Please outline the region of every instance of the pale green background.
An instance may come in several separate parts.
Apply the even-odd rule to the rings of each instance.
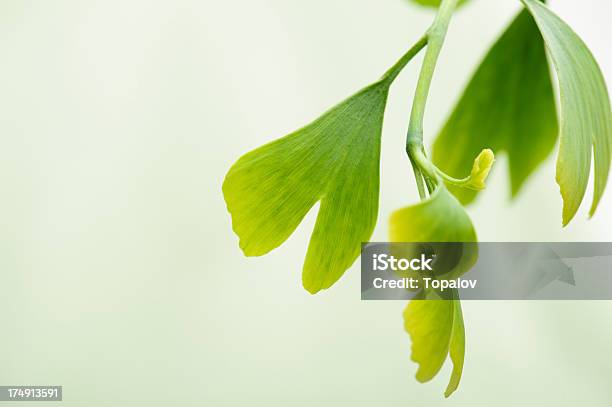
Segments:
[[[447,402],[441,397],[449,374],[448,366],[431,385],[416,384],[408,339],[402,330],[402,302],[366,303],[359,300],[359,268],[353,267],[333,289],[312,297],[301,288],[300,270],[315,212],[286,244],[266,257],[246,260],[239,251],[221,195],[222,178],[233,161],[244,152],[303,125],[324,110],[379,76],[426,28],[433,14],[398,0],[312,0],[50,1],[0,0],[0,334],[0,384],[64,384],[65,406],[576,406],[607,406],[612,404],[612,303],[475,302],[463,304],[469,342],[462,388]],[[505,161],[501,156],[485,197],[470,210],[482,240],[612,240],[612,188],[605,196],[595,220],[586,222],[586,207],[568,229],[560,229],[561,207],[552,160],[527,184],[518,202],[508,203]],[[518,7],[517,0],[475,0],[455,18],[434,83],[427,117],[426,140],[431,141],[479,58]],[[380,221],[372,239],[385,240],[389,213],[418,198],[402,148],[417,64],[412,64],[394,88],[384,129]],[[564,1],[553,1],[556,10],[587,40],[612,84],[610,2],[603,0]]]

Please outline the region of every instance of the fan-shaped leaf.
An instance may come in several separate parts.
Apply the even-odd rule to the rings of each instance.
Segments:
[[[462,314],[457,292],[453,291],[453,299],[436,301],[433,292],[422,292],[409,303],[404,313],[405,327],[412,340],[412,359],[420,365],[416,377],[421,382],[429,381],[438,373],[449,353],[453,364],[453,370],[445,395],[450,396],[458,387],[462,374],[465,349],[465,335]],[[466,212],[454,196],[443,186],[439,186],[429,199],[413,206],[396,211],[392,216],[390,222],[390,237],[392,241],[401,242],[476,242],[477,238],[473,225]],[[476,247],[471,245],[465,253],[458,267],[459,271],[451,274],[460,274],[470,268],[477,259]]]
[[[458,299],[437,300],[433,292],[422,292],[414,299],[410,301],[404,312],[404,327],[411,337],[412,345],[412,360],[420,365],[416,375],[417,380],[421,382],[430,381],[438,373],[449,355],[453,364],[453,370],[444,396],[448,397],[458,388],[461,378],[463,369],[465,352],[465,331],[460,302]],[[456,297],[456,290],[452,293]]]
[[[595,180],[594,198],[590,213],[593,215],[603,194],[608,179],[612,154],[612,112],[606,84],[600,69],[592,54],[584,43],[571,28],[543,4],[534,0],[523,0],[524,4],[534,17],[549,51],[556,70],[559,82],[561,105],[561,120],[560,149],[557,164],[557,181],[560,187],[564,203],[563,214],[563,225],[568,224],[575,215],[583,200],[590,174],[592,149],[594,153]]]
[[[382,80],[368,87],[341,103],[307,126],[285,137],[257,149],[243,156],[230,169],[222,186],[228,210],[232,216],[233,228],[240,239],[240,246],[247,256],[261,256],[282,244],[293,232],[313,205],[321,200],[320,209],[303,268],[303,285],[311,293],[328,288],[336,282],[359,255],[361,242],[368,241],[375,226],[378,208],[380,141],[384,112],[390,83]]]
[[[477,238],[472,222],[462,206],[452,194],[443,186],[439,186],[430,198],[415,205],[401,209],[393,213],[390,220],[390,240],[397,242],[476,242]]]
[[[496,152],[504,151],[508,154],[512,194],[516,195],[527,178],[546,158],[553,150],[558,133],[558,129],[554,95],[543,41],[535,22],[528,12],[522,11],[489,52],[472,78],[454,111],[436,140],[433,151],[434,162],[444,171],[453,176],[461,177],[469,170],[472,158],[484,148],[490,148]],[[478,192],[450,186],[450,190],[464,203],[470,203]]]

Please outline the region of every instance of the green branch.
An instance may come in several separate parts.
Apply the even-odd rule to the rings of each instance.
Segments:
[[[453,12],[459,0],[443,0],[441,4],[437,15],[426,35],[428,44],[427,49],[418,81],[411,113],[410,122],[407,140],[407,146],[413,142],[418,144],[422,144],[423,138],[423,122],[427,100],[436,65],[445,39]]]
[[[426,156],[423,147],[423,124],[426,105],[434,73],[441,50],[444,43],[452,15],[459,0],[443,0],[440,6],[435,19],[425,35],[424,40],[427,45],[427,49],[418,81],[413,103],[406,143],[406,149],[415,173],[417,185],[421,199],[425,199],[423,184],[425,181],[430,191],[432,184],[439,182],[440,178],[433,165]]]

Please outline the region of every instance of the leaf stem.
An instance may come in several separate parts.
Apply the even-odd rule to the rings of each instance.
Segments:
[[[427,49],[423,62],[416,89],[411,113],[406,143],[406,151],[413,167],[420,167],[415,169],[415,175],[421,174],[427,183],[428,189],[432,187],[432,183],[441,182],[440,175],[436,168],[426,156],[423,147],[423,124],[426,105],[433,77],[440,53],[443,46],[453,13],[459,0],[442,0],[435,19],[425,35],[424,39]],[[423,179],[417,176],[417,185],[422,200],[424,198],[421,192]]]
[[[412,165],[419,194],[419,196],[421,200],[425,200],[427,198],[424,180],[424,178],[418,165],[413,164]]]
[[[427,41],[427,49],[418,81],[411,113],[408,135],[407,140],[407,145],[414,140],[422,144],[423,136],[423,122],[427,100],[436,66],[442,47],[444,43],[452,15],[459,0],[442,0],[438,13],[431,26],[426,33]]]
[[[405,67],[428,43],[428,37],[429,36],[425,35],[417,41],[383,76],[380,80],[388,82],[390,85]]]
[[[413,148],[416,146],[413,145],[409,154],[410,159],[413,166],[417,166],[420,172],[424,178],[436,184],[442,182],[443,178],[441,175],[441,171],[432,163],[426,155],[423,148]]]

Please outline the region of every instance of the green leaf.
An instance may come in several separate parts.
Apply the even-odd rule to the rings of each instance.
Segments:
[[[458,299],[452,301],[453,307],[453,320],[450,344],[449,355],[453,364],[453,368],[450,381],[445,392],[445,397],[449,397],[458,388],[462,376],[465,354],[465,329],[460,301]],[[453,295],[458,298],[457,292],[453,290]]]
[[[558,133],[558,129],[554,95],[542,37],[533,19],[528,12],[523,11],[515,19],[489,52],[470,81],[464,93],[434,144],[433,159],[439,168],[454,177],[460,177],[466,174],[470,167],[472,158],[485,148],[491,148],[496,154],[504,150],[508,155],[512,196],[516,195],[527,178],[553,151]],[[448,187],[465,205],[473,200],[478,192],[450,186]]]
[[[390,219],[390,240],[397,242],[477,242],[477,237],[472,222],[462,206],[458,201],[442,184],[434,192],[430,198],[419,203],[399,210],[393,213]]]
[[[418,381],[424,383],[434,378],[440,370],[449,354],[453,365],[450,381],[445,392],[445,397],[449,397],[458,387],[461,379],[464,364],[465,348],[465,332],[460,301],[455,299],[447,300],[437,300],[433,292],[421,292],[414,299],[410,301],[404,312],[404,327],[411,337],[412,345],[412,360],[419,364],[416,376]],[[456,290],[452,293],[456,297]]]
[[[448,398],[458,387],[463,369],[465,349],[465,334],[462,314],[457,292],[454,290],[452,300],[434,300],[435,292],[422,292],[409,303],[404,313],[405,329],[412,339],[412,359],[420,365],[416,377],[419,382],[426,382],[432,379],[440,370],[449,353],[454,367],[445,394]],[[469,216],[457,200],[442,184],[436,190],[429,199],[415,205],[396,211],[390,218],[390,237],[392,241],[401,242],[477,242],[477,236]],[[471,268],[478,256],[476,246],[468,246],[458,266],[459,273],[453,271],[453,278]]]
[[[603,194],[608,179],[612,154],[612,112],[606,84],[597,62],[583,41],[575,34],[573,30],[546,6],[534,0],[523,0],[524,4],[534,17],[543,37],[557,72],[560,90],[561,116],[560,149],[557,164],[557,179],[564,202],[563,215],[563,222],[566,226],[575,215],[583,200],[590,174],[592,150],[594,151],[595,180],[594,185],[594,198],[590,212],[593,215]]]
[[[378,211],[380,144],[383,119],[390,81],[380,81],[366,88],[344,101],[304,128],[244,155],[230,169],[222,186],[228,210],[232,214],[233,229],[240,239],[240,246],[247,256],[263,255],[282,244],[294,231],[307,213],[320,200],[320,209],[303,268],[303,286],[312,293],[331,287],[359,255],[361,242],[368,241],[374,229]]]
[[[410,0],[413,2],[418,4],[422,6],[433,7],[439,7],[441,2],[441,0]],[[469,0],[459,0],[457,6],[461,6]]]

